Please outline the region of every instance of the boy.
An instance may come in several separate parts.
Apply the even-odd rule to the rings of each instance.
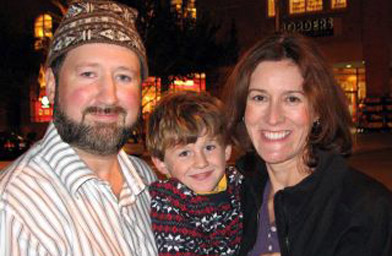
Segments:
[[[155,182],[151,185],[150,190],[152,199],[151,206],[152,227],[158,247],[159,255],[197,255],[222,256],[237,255],[242,232],[242,214],[240,210],[239,193],[242,176],[232,167],[226,168],[226,161],[230,158],[231,148],[226,131],[226,124],[221,102],[217,99],[202,93],[184,92],[165,95],[152,113],[148,122],[146,142],[154,164],[159,172],[167,176],[167,180]]]

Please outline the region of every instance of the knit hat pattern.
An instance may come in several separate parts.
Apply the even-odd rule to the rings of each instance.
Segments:
[[[137,31],[135,23],[138,13],[135,9],[122,4],[106,0],[74,0],[70,5],[67,12],[55,33],[49,48],[47,60],[47,65],[50,66],[55,59],[61,55],[79,46],[90,43],[104,43],[120,45],[134,51],[138,56],[141,63],[142,80],[146,79],[148,75],[148,70],[146,56],[146,52],[140,36]]]

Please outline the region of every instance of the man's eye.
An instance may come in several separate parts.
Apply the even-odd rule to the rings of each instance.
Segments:
[[[126,75],[119,75],[118,78],[118,80],[124,82],[128,82],[132,81],[132,78],[130,76]]]
[[[88,71],[86,72],[82,72],[81,75],[83,77],[91,78],[95,76],[96,75],[92,72]]]

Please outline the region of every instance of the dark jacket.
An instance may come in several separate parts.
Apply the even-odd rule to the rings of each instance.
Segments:
[[[318,151],[319,163],[314,173],[307,177],[298,184],[277,192],[274,199],[275,215],[282,256],[310,256],[321,255],[340,256],[344,255],[351,256],[371,255],[392,256],[392,193],[381,184],[363,174],[348,167],[345,160],[336,154]],[[268,176],[265,164],[257,155],[251,153],[241,158],[237,163],[237,167],[245,176],[241,193],[241,201],[244,216],[243,237],[240,255],[247,255],[254,245],[257,236],[258,220],[258,214],[262,201],[262,195]]]

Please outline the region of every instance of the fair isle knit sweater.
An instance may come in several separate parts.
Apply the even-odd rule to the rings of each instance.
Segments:
[[[227,190],[217,194],[207,195],[199,195],[194,192],[174,178],[153,183],[150,188],[151,198],[151,210],[152,226],[160,256],[171,256],[175,255],[188,256],[233,256],[238,254],[242,233],[242,214],[240,210],[240,204],[239,193],[242,176],[232,167],[226,169],[227,180]]]

